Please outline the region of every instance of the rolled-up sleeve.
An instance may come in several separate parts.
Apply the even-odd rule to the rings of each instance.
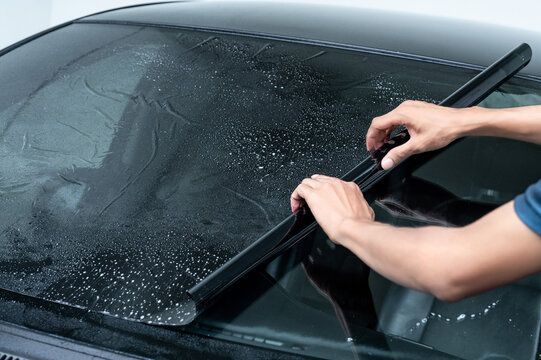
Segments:
[[[541,179],[538,182],[528,187],[524,193],[515,198],[514,205],[516,213],[523,223],[540,236],[541,236]]]

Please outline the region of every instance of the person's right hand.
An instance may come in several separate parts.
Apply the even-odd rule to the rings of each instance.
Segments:
[[[410,135],[410,140],[398,147],[391,149],[382,160],[381,165],[383,169],[390,169],[408,157],[414,154],[438,149],[447,145],[460,136],[459,128],[460,122],[466,109],[454,109],[420,101],[413,101],[409,100],[404,102],[387,114],[374,118],[366,135],[366,146],[369,151],[378,149],[388,138],[393,129],[400,125],[405,125]]]

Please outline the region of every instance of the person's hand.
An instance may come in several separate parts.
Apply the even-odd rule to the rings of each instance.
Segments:
[[[374,118],[366,136],[366,146],[369,151],[378,149],[388,138],[391,132],[399,125],[405,125],[410,135],[410,139],[404,144],[390,150],[382,160],[381,165],[383,169],[390,169],[411,155],[444,147],[460,136],[458,129],[462,118],[468,109],[457,109],[440,106],[420,101],[413,101],[407,100],[387,114]]]
[[[357,185],[352,182],[346,182],[339,179],[322,175],[314,175],[310,178],[304,179],[298,187],[293,192],[291,196],[291,211],[295,212],[306,203],[319,224],[332,241],[339,242],[339,235],[342,225],[346,220],[365,221],[374,221],[374,212],[364,198],[362,193]]]

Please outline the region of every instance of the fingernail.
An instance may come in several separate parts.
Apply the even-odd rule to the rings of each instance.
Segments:
[[[319,176],[319,174],[314,174],[310,177],[314,178]]]
[[[394,161],[392,159],[388,158],[384,158],[381,163],[381,167],[385,170],[392,168],[394,165]]]

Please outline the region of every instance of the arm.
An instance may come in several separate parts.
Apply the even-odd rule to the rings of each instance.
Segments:
[[[391,150],[382,161],[382,167],[387,170],[411,155],[444,147],[459,137],[468,136],[498,136],[541,144],[541,106],[530,106],[502,109],[487,109],[479,107],[460,109],[448,108],[428,103],[417,101],[406,101],[390,112],[382,116],[374,118],[367,133],[366,142],[367,149],[371,150],[379,148],[393,129],[397,126],[404,125],[409,131],[411,138],[408,142]]]
[[[460,228],[429,227],[415,228],[399,228],[373,221],[374,213],[364,199],[360,190],[355,184],[320,175],[316,175],[304,180],[293,193],[291,199],[292,210],[296,210],[306,201],[316,219],[331,240],[348,248],[378,273],[402,285],[431,293],[442,300],[453,301],[512,281],[541,270],[541,237],[528,228],[516,215],[511,201],[470,225]]]
[[[399,228],[375,222],[368,223],[361,220],[348,220],[339,229],[335,241],[351,250],[369,266],[386,277],[402,285],[430,293],[442,300],[453,301],[508,283],[541,270],[541,238],[523,224],[517,216],[511,201],[472,224],[462,228],[427,227],[419,228]]]

